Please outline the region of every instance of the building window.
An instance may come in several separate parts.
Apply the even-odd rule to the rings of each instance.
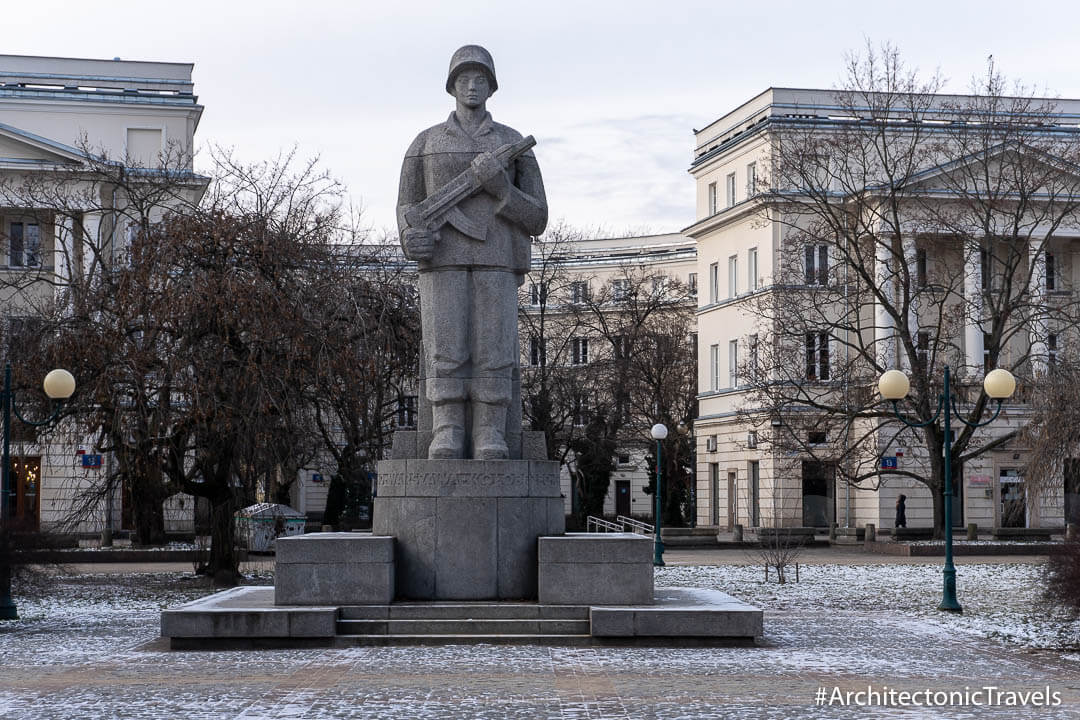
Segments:
[[[612,280],[612,298],[614,302],[624,302],[628,299],[630,291],[630,283],[629,279],[623,278]]]
[[[579,304],[588,300],[589,294],[587,281],[575,281],[571,283],[571,299],[572,303]]]
[[[546,351],[545,344],[539,337],[530,337],[530,365],[534,367],[546,366]]]
[[[917,336],[917,356],[920,369],[924,371],[929,368],[929,356],[930,336],[930,332],[920,331]]]
[[[827,433],[824,431],[808,431],[808,444],[815,445],[821,445],[827,443]]]
[[[709,270],[710,274],[709,279],[710,286],[709,291],[709,299],[710,303],[714,303],[718,302],[719,283],[718,274],[718,263],[711,263]]]
[[[1058,288],[1057,275],[1057,265],[1054,253],[1047,252],[1045,255],[1045,289],[1048,291],[1054,291]]]
[[[984,374],[990,372],[991,368],[990,363],[990,354],[992,335],[988,333],[983,333],[983,350]]]
[[[411,427],[415,427],[417,423],[417,396],[403,396],[398,398],[397,421],[397,426],[405,428]]]
[[[827,284],[829,261],[827,244],[810,244],[805,247],[804,265],[805,275],[805,284],[810,285],[819,285],[823,286]]]
[[[576,337],[571,340],[572,362],[573,365],[583,365],[588,363],[589,359],[589,345],[588,338],[580,337]]]
[[[690,295],[697,295],[697,273],[689,273],[687,281],[687,288]]]
[[[928,286],[927,262],[927,249],[916,249],[916,282],[918,288],[924,288]]]
[[[573,422],[574,426],[581,427],[585,426],[588,422],[589,416],[589,407],[588,400],[581,396],[575,396],[573,410]]]
[[[630,346],[629,337],[625,335],[617,335],[612,337],[612,346],[614,357],[617,359],[628,359],[630,352]]]
[[[540,283],[532,283],[530,286],[530,302],[532,306],[546,305],[547,295],[547,283],[542,282]]]
[[[757,184],[756,171],[756,163],[752,162],[746,166],[746,194],[747,198],[754,197],[757,193],[756,182]]]
[[[758,290],[758,256],[757,247],[748,249],[748,290],[752,292]]]
[[[734,298],[738,295],[737,280],[738,275],[737,260],[737,256],[730,256],[728,262],[728,298]]]
[[[980,270],[981,276],[980,281],[981,289],[986,290],[990,287],[989,274],[990,276],[990,259],[988,251],[985,249],[980,249],[979,253],[980,261]]]
[[[1048,363],[1050,367],[1054,367],[1057,363],[1058,351],[1058,335],[1054,333],[1050,333],[1047,337],[1047,343]]]
[[[659,276],[652,278],[652,292],[654,296],[659,296],[663,294],[667,287],[668,283],[668,278],[665,276]]]
[[[829,380],[829,369],[830,364],[829,355],[829,332],[807,332],[805,336],[806,360],[806,380]]]
[[[719,344],[714,344],[710,346],[710,389],[714,391],[718,390],[720,386],[719,375]]]
[[[736,202],[736,176],[734,172],[727,175],[726,182],[726,206],[729,208],[734,206]]]
[[[729,343],[729,387],[734,388],[738,386],[738,340],[731,340]]]
[[[717,206],[717,184],[715,182],[708,184],[708,215],[715,215],[718,209]]]
[[[9,265],[15,267],[36,267],[41,265],[40,231],[38,223],[11,222],[10,226],[9,239]]]
[[[757,382],[759,369],[759,342],[757,334],[751,334],[748,339],[748,355],[747,362],[748,378],[750,382]]]

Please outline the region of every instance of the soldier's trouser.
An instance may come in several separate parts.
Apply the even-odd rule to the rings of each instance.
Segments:
[[[512,369],[518,359],[517,324],[517,276],[510,271],[447,269],[422,272],[418,278],[423,307],[422,329],[427,367],[426,395],[432,405],[434,430],[438,433],[440,421],[448,425],[456,422],[458,411],[450,406],[439,412],[440,406],[456,405],[470,399],[478,412],[481,404],[489,406],[483,413],[482,424],[505,423],[505,411],[512,398]],[[497,427],[500,440],[505,427]]]

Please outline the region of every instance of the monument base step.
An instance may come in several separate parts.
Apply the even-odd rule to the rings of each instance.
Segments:
[[[482,644],[691,646],[706,645],[752,645],[762,634],[762,611],[719,591],[690,588],[656,588],[651,602],[628,605],[562,605],[521,602],[415,602],[341,606],[290,606],[274,605],[274,587],[250,586],[233,588],[161,613],[161,634],[174,649],[347,646]]]

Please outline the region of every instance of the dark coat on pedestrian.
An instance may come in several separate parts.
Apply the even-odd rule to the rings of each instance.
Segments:
[[[896,502],[896,506],[895,527],[900,528],[907,528],[906,511],[906,495],[900,494]]]

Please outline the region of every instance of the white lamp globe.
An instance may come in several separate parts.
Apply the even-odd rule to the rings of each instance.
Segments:
[[[43,389],[48,397],[55,400],[63,400],[69,398],[73,394],[76,385],[74,377],[69,371],[62,369],[54,369],[45,376],[43,383]]]
[[[658,423],[651,427],[651,436],[656,440],[662,440],[666,438],[668,434],[668,430],[666,426],[660,423]]]
[[[1005,399],[1011,396],[1015,390],[1016,382],[1012,374],[1008,371],[999,367],[987,374],[984,380],[984,390],[989,397],[996,399]]]
[[[887,371],[881,375],[878,384],[879,391],[884,399],[889,400],[899,400],[904,398],[908,394],[910,387],[910,382],[903,372],[894,369]]]

